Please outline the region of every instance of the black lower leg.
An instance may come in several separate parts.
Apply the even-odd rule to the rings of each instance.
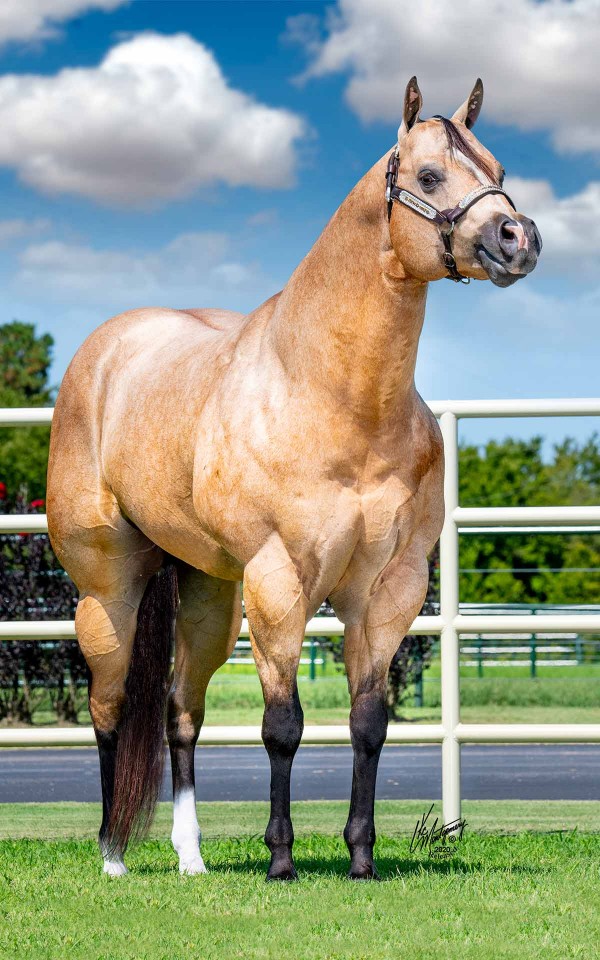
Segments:
[[[169,746],[171,761],[172,774],[173,796],[175,800],[184,790],[195,790],[195,780],[194,761],[195,745],[196,741],[169,740]]]
[[[103,856],[110,854],[113,859],[123,855],[124,851],[118,851],[111,849],[111,839],[108,835],[108,826],[113,803],[116,759],[118,736],[117,731],[105,732],[95,730],[99,754],[103,812],[102,822],[99,833],[99,844]]]
[[[173,792],[174,799],[185,790],[195,790],[195,780],[194,759],[195,749],[203,719],[203,715],[192,719],[186,726],[190,728],[183,734],[176,710],[170,699],[168,706],[168,713],[167,732],[171,761]]]
[[[267,880],[294,880],[297,876],[292,857],[294,837],[290,813],[290,784],[292,763],[301,739],[303,727],[303,713],[296,688],[288,700],[267,702],[265,708],[262,732],[263,740],[269,756],[271,771],[271,784],[270,791],[271,809],[270,818],[265,835],[265,842],[271,853],[271,861],[267,876]]]
[[[380,754],[387,732],[387,711],[384,699],[379,693],[359,694],[353,704],[350,717],[350,723],[354,756],[352,791],[349,817],[343,834],[351,856],[350,878],[355,879],[379,878],[373,860],[373,850],[375,841],[374,808],[376,780]]]

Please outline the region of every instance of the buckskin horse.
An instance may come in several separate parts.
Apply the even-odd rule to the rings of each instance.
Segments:
[[[89,706],[99,749],[103,804],[99,843],[107,874],[123,874],[126,843],[148,825],[161,783],[165,724],[172,761],[174,808],[172,839],[182,874],[204,873],[195,801],[194,750],[204,716],[206,685],[233,650],[242,619],[241,584],[265,706],[262,734],[271,767],[271,812],[264,839],[271,853],[268,880],[294,879],[289,775],[304,727],[296,677],[306,623],[327,597],[346,630],[344,652],[351,702],[350,725],[354,759],[350,812],[344,834],[351,858],[350,878],[377,877],[373,860],[375,778],[387,724],[385,693],[389,663],[424,601],[428,580],[427,555],[439,537],[443,519],[443,447],[437,423],[415,389],[414,372],[428,283],[446,277],[459,282],[486,278],[505,288],[534,269],[542,244],[534,222],[517,212],[502,186],[504,169],[471,133],[484,97],[481,80],[452,118],[419,119],[422,99],[415,77],[408,82],[397,145],[365,174],[337,211],[283,290],[246,316],[217,309],[137,309],[110,319],[88,338],[69,367],[59,392],[52,430],[48,485],[48,524],[55,553],[80,590],[75,629],[90,672]]]

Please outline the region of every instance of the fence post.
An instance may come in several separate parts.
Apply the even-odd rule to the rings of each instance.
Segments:
[[[477,644],[477,672],[478,678],[483,678],[484,674],[483,667],[483,659],[482,646],[483,642],[481,638],[482,637],[478,637]]]
[[[445,504],[445,521],[440,540],[440,611],[444,624],[441,635],[441,711],[444,734],[442,746],[442,787],[444,824],[460,818],[461,806],[460,762],[460,744],[456,736],[456,728],[460,719],[460,655],[457,631],[454,626],[454,618],[459,614],[459,575],[458,530],[453,514],[458,504],[458,424],[456,416],[451,412],[444,412],[439,420],[444,441],[445,461],[444,492]]]
[[[418,662],[417,674],[415,678],[414,691],[414,706],[421,708],[423,707],[423,661],[421,658]]]
[[[531,679],[536,678],[537,672],[537,664],[536,637],[532,635],[530,642],[530,675]]]
[[[314,637],[311,637],[310,642],[310,655],[309,676],[311,681],[316,680],[316,656],[317,648]]]

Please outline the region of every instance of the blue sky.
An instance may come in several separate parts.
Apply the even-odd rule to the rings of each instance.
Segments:
[[[425,100],[424,115],[452,112],[467,95],[478,74],[487,91],[476,133],[503,163],[521,210],[535,216],[545,241],[544,257],[536,274],[507,291],[479,282],[464,288],[442,281],[431,286],[416,383],[427,399],[597,395],[600,238],[600,134],[596,52],[600,38],[600,4],[594,0],[500,0],[495,4],[423,0],[418,18],[405,0],[340,0],[336,2],[180,2],[176,0],[5,0],[7,11],[0,19],[0,264],[4,319],[30,320],[56,337],[56,381],[85,336],[109,315],[138,305],[223,306],[248,311],[281,287],[353,184],[394,143],[406,80],[416,71]],[[468,425],[466,436],[481,439],[493,433],[532,433],[542,425],[488,422]],[[565,421],[542,427],[552,438],[571,432],[583,437],[597,424]]]

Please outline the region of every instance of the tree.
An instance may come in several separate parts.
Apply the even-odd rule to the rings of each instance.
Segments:
[[[48,383],[49,370],[51,365],[54,342],[50,334],[36,336],[34,325],[17,321],[0,326],[0,406],[48,406],[52,404],[53,392]]]
[[[49,374],[52,358],[53,338],[48,334],[37,336],[34,325],[16,321],[0,326],[0,407],[52,406],[54,391],[49,382]],[[27,428],[0,428],[0,480],[6,486],[9,496],[16,497],[23,486],[30,499],[45,497],[49,433],[48,427]]]
[[[480,603],[597,603],[600,596],[600,536],[596,534],[526,534],[510,533],[494,535],[476,533],[460,537],[461,601]],[[460,501],[463,506],[518,506],[583,505],[598,503],[600,495],[600,438],[595,434],[581,445],[569,438],[553,447],[551,460],[543,459],[543,439],[492,441],[483,447],[463,446],[460,451]]]

